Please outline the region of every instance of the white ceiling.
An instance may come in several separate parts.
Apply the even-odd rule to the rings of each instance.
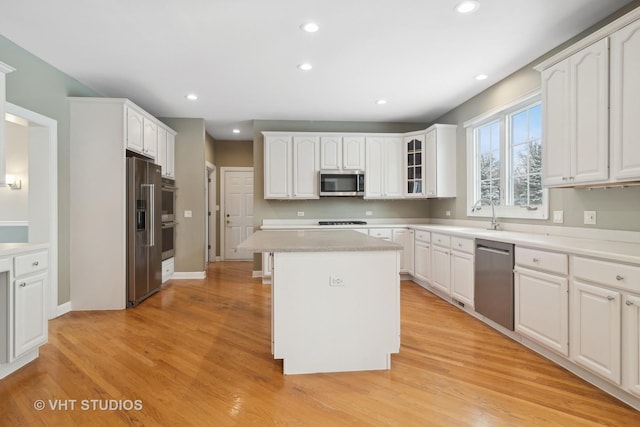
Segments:
[[[251,120],[287,120],[417,122],[425,125],[630,2],[626,0],[480,0],[481,6],[476,13],[464,16],[453,12],[458,0],[58,0],[0,0],[0,32],[7,38],[90,87],[109,97],[127,97],[157,117],[204,117],[208,133],[217,139],[252,139]],[[315,20],[320,26],[320,31],[311,35],[300,30],[301,23]],[[307,73],[297,69],[297,65],[308,60],[315,68]],[[184,98],[191,91],[200,97],[195,103]],[[473,76],[488,73],[489,78],[479,83]],[[384,106],[374,104],[380,97],[389,100]],[[233,127],[242,129],[238,136],[231,133]]]

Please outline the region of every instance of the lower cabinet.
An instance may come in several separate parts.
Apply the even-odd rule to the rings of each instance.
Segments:
[[[414,229],[393,229],[392,234],[392,241],[403,246],[403,250],[400,253],[400,273],[414,274]]]
[[[22,279],[16,279],[14,283],[14,336],[13,359],[17,358],[47,341],[46,293],[47,285],[47,274],[38,274]]]
[[[430,282],[432,278],[431,251],[430,232],[417,230],[415,233],[414,250],[414,275],[419,279],[426,282]]]
[[[528,269],[517,266],[514,272],[515,292],[515,301],[514,319],[515,331],[527,337],[564,356],[568,356],[568,325],[569,321],[568,312],[568,278]]]
[[[474,243],[473,239],[467,239],[452,237],[451,244],[451,294],[453,298],[465,304],[465,306],[473,308],[474,304]]]
[[[623,337],[622,355],[623,353],[623,387],[629,392],[640,398],[640,295],[626,294],[623,298],[624,302],[622,306],[623,314],[623,331],[627,332]]]
[[[621,384],[621,297],[620,292],[574,280],[571,284],[571,358],[574,362],[607,379],[618,385]]]
[[[164,283],[171,279],[173,277],[175,270],[175,261],[174,257],[172,257],[162,261],[161,267],[162,271],[162,283]]]
[[[431,283],[433,287],[443,292],[448,295],[450,295],[451,280],[450,269],[450,249],[447,247],[436,245],[432,243],[432,279]]]

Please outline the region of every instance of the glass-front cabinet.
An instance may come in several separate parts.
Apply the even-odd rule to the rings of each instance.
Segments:
[[[406,195],[412,197],[425,197],[424,186],[424,142],[425,138],[424,134],[419,134],[405,137],[405,141],[407,164],[407,170],[406,177],[407,181],[406,190]]]

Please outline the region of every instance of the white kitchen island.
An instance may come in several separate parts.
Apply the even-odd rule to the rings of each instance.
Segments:
[[[258,231],[238,247],[244,250],[273,253],[272,326],[272,353],[276,359],[283,359],[284,374],[295,374],[390,369],[391,354],[400,351],[400,304],[399,245],[350,230],[317,230],[287,231]]]

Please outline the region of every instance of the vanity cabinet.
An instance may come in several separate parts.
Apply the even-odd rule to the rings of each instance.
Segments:
[[[365,143],[366,158],[365,163],[366,172],[365,181],[365,198],[370,199],[401,199],[404,195],[404,183],[403,179],[404,173],[404,142],[402,137],[371,136],[366,138]]]
[[[320,169],[325,170],[365,170],[365,140],[364,136],[346,136],[332,135],[330,136],[322,136],[320,139]]]
[[[36,274],[23,277],[16,277],[14,284],[14,339],[13,358],[14,360],[25,354],[29,351],[45,343],[47,339],[46,295],[47,285],[47,274]]]
[[[564,356],[568,356],[569,330],[568,271],[568,256],[565,254],[515,246],[515,258],[514,281],[515,286],[514,305],[514,321],[515,331]]]

